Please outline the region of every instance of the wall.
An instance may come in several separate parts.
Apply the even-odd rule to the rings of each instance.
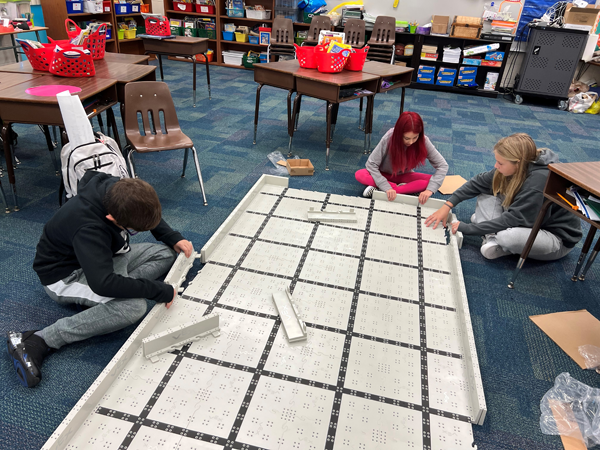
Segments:
[[[36,26],[44,26],[44,23],[42,11],[39,1],[32,1],[30,10],[34,15],[33,19]],[[0,65],[10,64],[15,62],[14,51],[12,49],[0,51]],[[2,36],[0,39],[0,47],[12,46],[12,42],[10,36]],[[19,35],[19,38],[37,40],[35,33],[27,33],[25,34]],[[46,31],[41,31],[40,36],[42,42],[46,42]],[[24,54],[19,56],[24,58]]]
[[[422,24],[430,23],[432,15],[445,15],[451,17],[451,22],[455,15],[472,16],[481,17],[483,12],[484,0],[422,0],[418,1],[412,0],[400,0],[397,7],[393,8],[394,0],[363,0],[366,12],[373,15],[380,15],[393,16],[401,20],[415,20]],[[337,5],[344,2],[344,0],[326,0],[328,8],[331,9]]]
[[[164,14],[164,5],[163,0],[152,0],[152,9],[153,13],[160,14]]]

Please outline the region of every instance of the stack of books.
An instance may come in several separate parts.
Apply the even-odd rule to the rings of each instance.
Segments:
[[[600,221],[600,199],[597,198],[590,194],[586,196],[584,192],[583,196],[579,193],[576,186],[572,186],[567,190],[567,194],[575,198],[577,206],[579,211],[589,219],[595,221]]]
[[[421,54],[421,58],[422,60],[433,61],[437,61],[438,57],[437,48],[437,46],[429,45],[423,45]]]
[[[461,48],[444,47],[443,56],[443,62],[447,63],[451,63],[458,64],[460,61],[461,51],[462,53]]]

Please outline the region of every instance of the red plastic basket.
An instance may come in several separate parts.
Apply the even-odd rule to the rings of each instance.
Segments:
[[[365,46],[363,49],[359,49],[354,52],[350,53],[347,64],[345,69],[352,71],[362,71],[367,57],[368,49],[369,51],[369,46]]]
[[[296,44],[294,44],[296,51],[296,56],[298,60],[300,67],[310,69],[316,69],[317,67],[315,55],[315,47],[310,46],[304,47],[299,46]]]
[[[31,65],[33,69],[41,71],[49,71],[50,64],[52,60],[52,57],[55,46],[55,44],[41,44],[45,47],[41,48],[34,48],[25,41],[19,39],[17,41],[21,46]]]
[[[106,32],[107,28],[106,24],[103,24],[83,42],[83,48],[90,50],[93,60],[99,60],[103,59],[105,55],[106,39]],[[70,40],[80,35],[81,28],[71,19],[65,19],[65,27]],[[71,31],[69,27],[69,23],[75,26],[75,30]]]
[[[146,17],[145,22],[146,34],[156,36],[169,36],[171,33],[171,31],[168,20],[164,15],[161,20],[153,17]]]
[[[95,69],[91,53],[87,54],[77,48],[73,48],[66,50],[58,48],[54,50],[52,61],[49,70],[51,74],[67,77],[71,77],[75,78],[82,77],[91,77],[95,75]]]
[[[348,60],[349,52],[348,50],[338,53],[327,53],[325,48],[321,46],[317,46],[315,49],[315,54],[317,66],[317,71],[325,73],[337,73],[342,72]]]

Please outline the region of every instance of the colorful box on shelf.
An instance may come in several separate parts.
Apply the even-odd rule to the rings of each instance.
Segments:
[[[235,32],[235,39],[237,42],[241,42],[244,43],[248,42],[248,35],[244,33]]]
[[[463,58],[463,64],[467,65],[480,66],[481,64],[481,59],[469,58]]]
[[[260,56],[260,63],[266,63],[268,62],[267,58],[267,54],[265,53],[261,53]]]
[[[134,13],[140,13],[141,11],[141,5],[138,3],[132,3],[131,6],[131,12]]]
[[[118,15],[125,15],[130,14],[132,13],[131,8],[131,4],[129,3],[115,3],[114,5],[115,9],[115,13]]]
[[[108,29],[107,27],[106,36],[106,40],[109,40],[113,38],[112,32],[112,28],[110,26]]]
[[[477,73],[477,67],[460,67],[459,71],[459,75],[464,76],[475,76]]]
[[[478,85],[475,80],[477,74],[478,68],[476,67],[460,67],[457,85],[462,86],[474,87]]]
[[[234,41],[235,36],[233,32],[226,31],[222,31],[223,40],[228,41]]]
[[[242,66],[242,59],[245,54],[245,52],[233,51],[223,51],[222,54],[223,58],[223,62],[226,64],[234,65],[238,66]]]
[[[136,38],[136,29],[127,29],[129,30],[124,30],[124,39],[132,39]]]
[[[259,36],[249,36],[249,42],[252,44],[259,44]]]
[[[425,75],[429,76],[430,75],[433,77],[435,73],[435,66],[430,66],[420,65],[418,71],[418,75]]]
[[[110,1],[103,1],[103,12],[111,12],[112,4],[112,2]]]
[[[457,73],[457,69],[441,67],[438,72],[437,80],[436,84],[439,85],[453,86],[456,78]]]
[[[243,10],[245,9],[227,8],[227,16],[232,17],[240,18],[244,18],[245,11]]]
[[[195,7],[197,13],[208,14],[215,14],[215,7],[214,5],[210,5],[200,4],[196,3]]]
[[[504,52],[487,52],[485,56],[485,60],[492,61],[503,61],[504,57]]]
[[[182,12],[193,12],[194,10],[194,5],[191,3],[186,3],[175,1],[173,1],[173,8],[175,11]]]
[[[94,14],[101,14],[103,11],[103,1],[101,0],[84,0],[83,5],[83,12]]]
[[[496,61],[482,60],[481,62],[481,66],[492,67],[501,67],[503,62],[501,61]]]
[[[66,3],[67,9],[67,13],[70,14],[74,14],[83,13],[83,1],[67,1]]]
[[[257,10],[252,7],[247,6],[245,9],[247,18],[265,20],[269,20],[271,17],[271,11],[269,10]]]

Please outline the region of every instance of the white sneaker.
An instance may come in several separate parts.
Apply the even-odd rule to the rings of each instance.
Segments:
[[[363,197],[368,198],[372,198],[373,193],[376,189],[375,187],[371,186],[367,186],[363,192]]]
[[[476,223],[475,220],[476,218],[475,213],[471,216],[470,221],[472,223]]]
[[[482,255],[487,259],[491,260],[506,256],[512,253],[504,250],[503,250],[501,246],[497,243],[496,238],[488,237],[485,243],[481,246],[480,250]]]

